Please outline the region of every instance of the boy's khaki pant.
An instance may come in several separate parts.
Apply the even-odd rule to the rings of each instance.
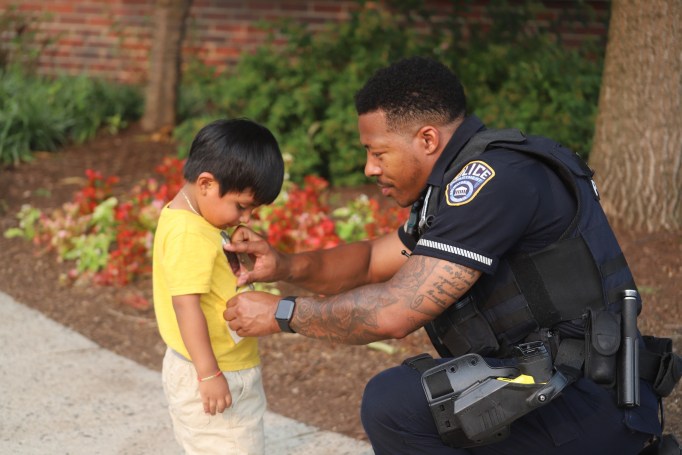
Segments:
[[[204,412],[195,371],[193,364],[168,348],[163,361],[162,380],[176,439],[187,454],[219,454],[262,455],[264,451],[264,435],[263,418],[266,407],[266,401],[262,383],[260,366],[244,370],[223,373],[227,380],[232,397],[232,405],[221,414],[213,416]]]

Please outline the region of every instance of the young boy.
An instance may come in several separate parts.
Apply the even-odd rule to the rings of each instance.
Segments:
[[[222,249],[221,230],[248,222],[252,212],[258,206],[271,203],[281,190],[284,173],[284,164],[276,139],[267,128],[246,119],[216,121],[204,127],[194,139],[184,169],[185,185],[175,198],[162,210],[155,235],[153,251],[153,276],[154,306],[161,336],[168,348],[163,362],[162,379],[176,438],[187,453],[260,454],[264,452],[263,416],[266,407],[256,338],[233,339],[222,316],[226,302],[235,292],[237,282]]]

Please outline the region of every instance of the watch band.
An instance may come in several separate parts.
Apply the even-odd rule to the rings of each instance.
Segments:
[[[289,296],[282,299],[278,302],[275,314],[275,318],[278,324],[281,331],[287,333],[296,333],[290,326],[290,322],[294,312],[296,303],[296,296]]]

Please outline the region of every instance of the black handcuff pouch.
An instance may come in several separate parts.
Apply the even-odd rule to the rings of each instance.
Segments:
[[[609,387],[615,385],[617,374],[617,356],[621,341],[621,332],[620,315],[604,310],[589,310],[585,331],[585,353],[584,376],[597,383]]]

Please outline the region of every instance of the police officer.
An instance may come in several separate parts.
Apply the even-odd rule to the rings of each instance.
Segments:
[[[244,292],[229,300],[224,317],[240,336],[261,336],[281,331],[348,344],[363,344],[382,339],[401,338],[425,326],[444,361],[468,353],[482,354],[490,365],[510,364],[515,343],[539,341],[558,358],[562,339],[584,340],[591,321],[599,327],[620,311],[615,294],[634,283],[592,187],[589,170],[551,141],[488,137],[484,125],[475,116],[467,116],[464,91],[457,77],[447,67],[430,59],[416,57],[402,60],[377,72],[355,96],[360,139],[367,152],[365,174],[376,179],[383,195],[393,198],[401,207],[414,207],[411,219],[398,231],[373,240],[343,245],[332,249],[289,255],[275,251],[261,238],[246,228],[238,229],[228,250],[251,253],[256,259],[254,270],[240,273],[239,283],[284,280],[327,297],[281,297],[261,292]],[[400,365],[374,376],[365,389],[362,405],[362,421],[376,454],[543,453],[572,453],[637,454],[652,435],[661,435],[656,398],[648,382],[640,382],[639,406],[619,408],[612,370],[601,383],[586,376],[584,363],[567,361],[578,373],[557,398],[510,423],[510,435],[502,441],[466,448],[451,447],[439,434],[421,382],[421,372],[409,365]],[[565,357],[575,360],[590,353],[576,352]],[[515,150],[508,140],[517,140],[521,146]],[[466,308],[466,318],[456,312]],[[463,319],[471,322],[456,328]]]

